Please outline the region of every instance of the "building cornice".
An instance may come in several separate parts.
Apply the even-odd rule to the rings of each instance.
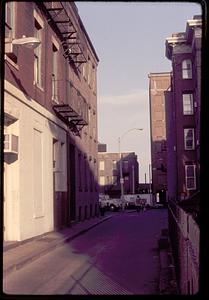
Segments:
[[[186,30],[185,32],[175,33],[170,37],[166,38],[166,44],[165,42],[166,49],[165,54],[167,58],[171,60],[172,55],[173,53],[173,49],[177,46],[178,46],[178,50],[180,49],[181,45],[188,46],[185,48],[186,52],[190,52],[189,49],[190,45],[192,45],[192,41],[194,37],[194,29],[197,28],[201,28],[202,26],[202,20],[200,16],[199,18],[195,18],[187,21]],[[201,37],[200,33],[199,36]],[[179,51],[175,52],[178,53]],[[181,51],[180,51],[181,53],[183,52]]]

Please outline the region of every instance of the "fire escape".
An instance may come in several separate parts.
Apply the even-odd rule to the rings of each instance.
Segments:
[[[69,63],[76,73],[79,73],[79,68],[82,64],[87,62],[87,52],[83,35],[78,27],[79,26],[75,27],[75,20],[73,23],[73,13],[72,15],[73,7],[73,3],[67,2],[38,2],[37,4],[42,10],[45,14],[48,22],[59,38],[60,38],[63,50],[63,56],[67,59]],[[76,99],[71,99],[72,93],[66,95],[70,97],[70,101],[66,101],[69,103],[65,103],[53,105],[53,108],[55,112],[60,119],[67,124],[71,131],[76,135],[80,135],[80,131],[84,126],[88,125],[88,114],[86,110],[87,103],[82,99],[81,95],[76,95]],[[78,107],[78,102],[75,106],[75,100],[78,101],[82,100],[79,104],[79,110],[75,108]],[[67,94],[69,89],[67,87]],[[85,105],[82,107],[80,106]]]

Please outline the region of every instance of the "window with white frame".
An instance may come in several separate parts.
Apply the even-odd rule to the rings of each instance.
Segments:
[[[91,64],[90,57],[88,57],[88,61],[87,62],[88,66],[87,71],[87,81],[88,85],[90,85],[91,75]]]
[[[184,131],[184,146],[185,150],[193,150],[195,149],[194,134],[194,128],[185,128]]]
[[[58,150],[59,152],[58,146],[59,148],[58,143],[59,142],[55,139],[53,139],[53,171],[57,171],[59,168],[59,164],[58,159],[59,155]]]
[[[10,1],[5,4],[5,37],[10,38],[14,37],[15,35],[14,31],[15,29],[15,14],[14,9],[15,3],[12,1]]]
[[[105,165],[104,167],[104,161],[99,161],[99,170],[104,170]]]
[[[34,83],[41,87],[42,87],[42,74],[41,70],[42,60],[42,41],[43,29],[40,23],[35,19],[35,25],[34,32],[34,36],[40,40],[41,42],[41,44],[37,47],[34,50]]]
[[[83,63],[83,67],[82,68],[83,72],[83,76],[86,81],[87,79],[87,75],[86,77],[87,69],[87,63]]]
[[[196,188],[196,172],[195,174],[196,170],[195,171],[196,167],[195,165],[185,165],[185,173],[186,185],[186,189],[189,190],[195,190]]]
[[[183,114],[186,115],[193,115],[194,111],[193,102],[193,94],[191,93],[184,93],[183,96]]]
[[[93,64],[92,71],[92,88],[94,93],[96,93],[96,69],[94,65]]]
[[[100,185],[105,185],[105,176],[100,176],[99,181]]]
[[[57,79],[58,73],[58,50],[54,44],[52,42],[52,100],[58,103],[58,83]]]
[[[115,160],[113,160],[113,170],[117,170],[117,161]]]
[[[192,63],[190,59],[186,59],[188,60],[183,60],[182,63],[182,78],[185,79],[192,79]]]

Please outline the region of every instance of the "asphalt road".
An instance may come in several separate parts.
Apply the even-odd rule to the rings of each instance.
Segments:
[[[105,222],[97,226],[63,246],[62,246],[20,270],[13,273],[7,276],[4,282],[4,290],[9,294],[72,294],[76,295],[81,294],[104,295],[133,295],[149,294],[154,295],[159,294],[159,263],[158,240],[161,234],[161,229],[167,228],[167,209],[158,209],[137,213],[138,212],[126,213],[120,212],[114,214],[112,218]]]

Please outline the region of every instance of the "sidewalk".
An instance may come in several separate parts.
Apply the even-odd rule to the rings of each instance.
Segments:
[[[159,286],[160,294],[163,295],[174,295],[178,294],[177,282],[176,281],[175,270],[173,258],[167,229],[163,229],[161,233],[161,236],[158,242],[159,246],[160,266],[160,275]]]
[[[3,275],[5,276],[14,271],[20,269],[29,263],[35,260],[48,253],[57,247],[58,247],[71,240],[112,217],[112,214],[106,214],[105,216],[101,216],[93,218],[94,219],[87,220],[73,224],[68,228],[63,229],[58,232],[51,232],[31,239],[27,241],[17,242],[5,243],[3,249]]]

